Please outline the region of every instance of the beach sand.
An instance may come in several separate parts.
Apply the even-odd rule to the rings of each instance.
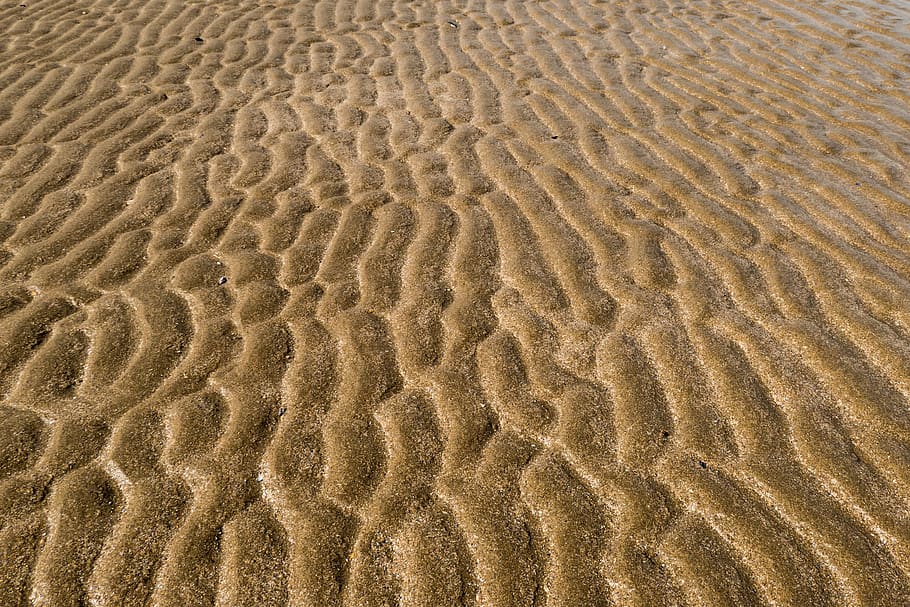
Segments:
[[[897,0],[388,1],[15,0],[0,5],[0,606],[502,607],[910,605],[910,4]]]

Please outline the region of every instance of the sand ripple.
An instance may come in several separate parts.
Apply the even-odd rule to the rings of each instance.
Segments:
[[[23,0],[0,8],[0,605],[305,606],[910,605],[910,8],[902,1],[345,0],[331,1]]]

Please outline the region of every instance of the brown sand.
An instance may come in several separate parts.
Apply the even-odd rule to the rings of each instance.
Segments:
[[[386,1],[11,0],[0,12],[0,606],[267,606],[910,605],[910,4],[901,0]]]

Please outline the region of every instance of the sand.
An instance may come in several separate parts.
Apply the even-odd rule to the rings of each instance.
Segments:
[[[910,606],[910,4],[901,0],[690,0],[388,1],[14,0],[0,5],[0,606],[413,606]]]

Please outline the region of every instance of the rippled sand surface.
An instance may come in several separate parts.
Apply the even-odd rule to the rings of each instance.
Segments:
[[[14,0],[0,5],[0,606],[496,607],[910,605],[910,4],[901,0],[586,0],[492,1]]]

